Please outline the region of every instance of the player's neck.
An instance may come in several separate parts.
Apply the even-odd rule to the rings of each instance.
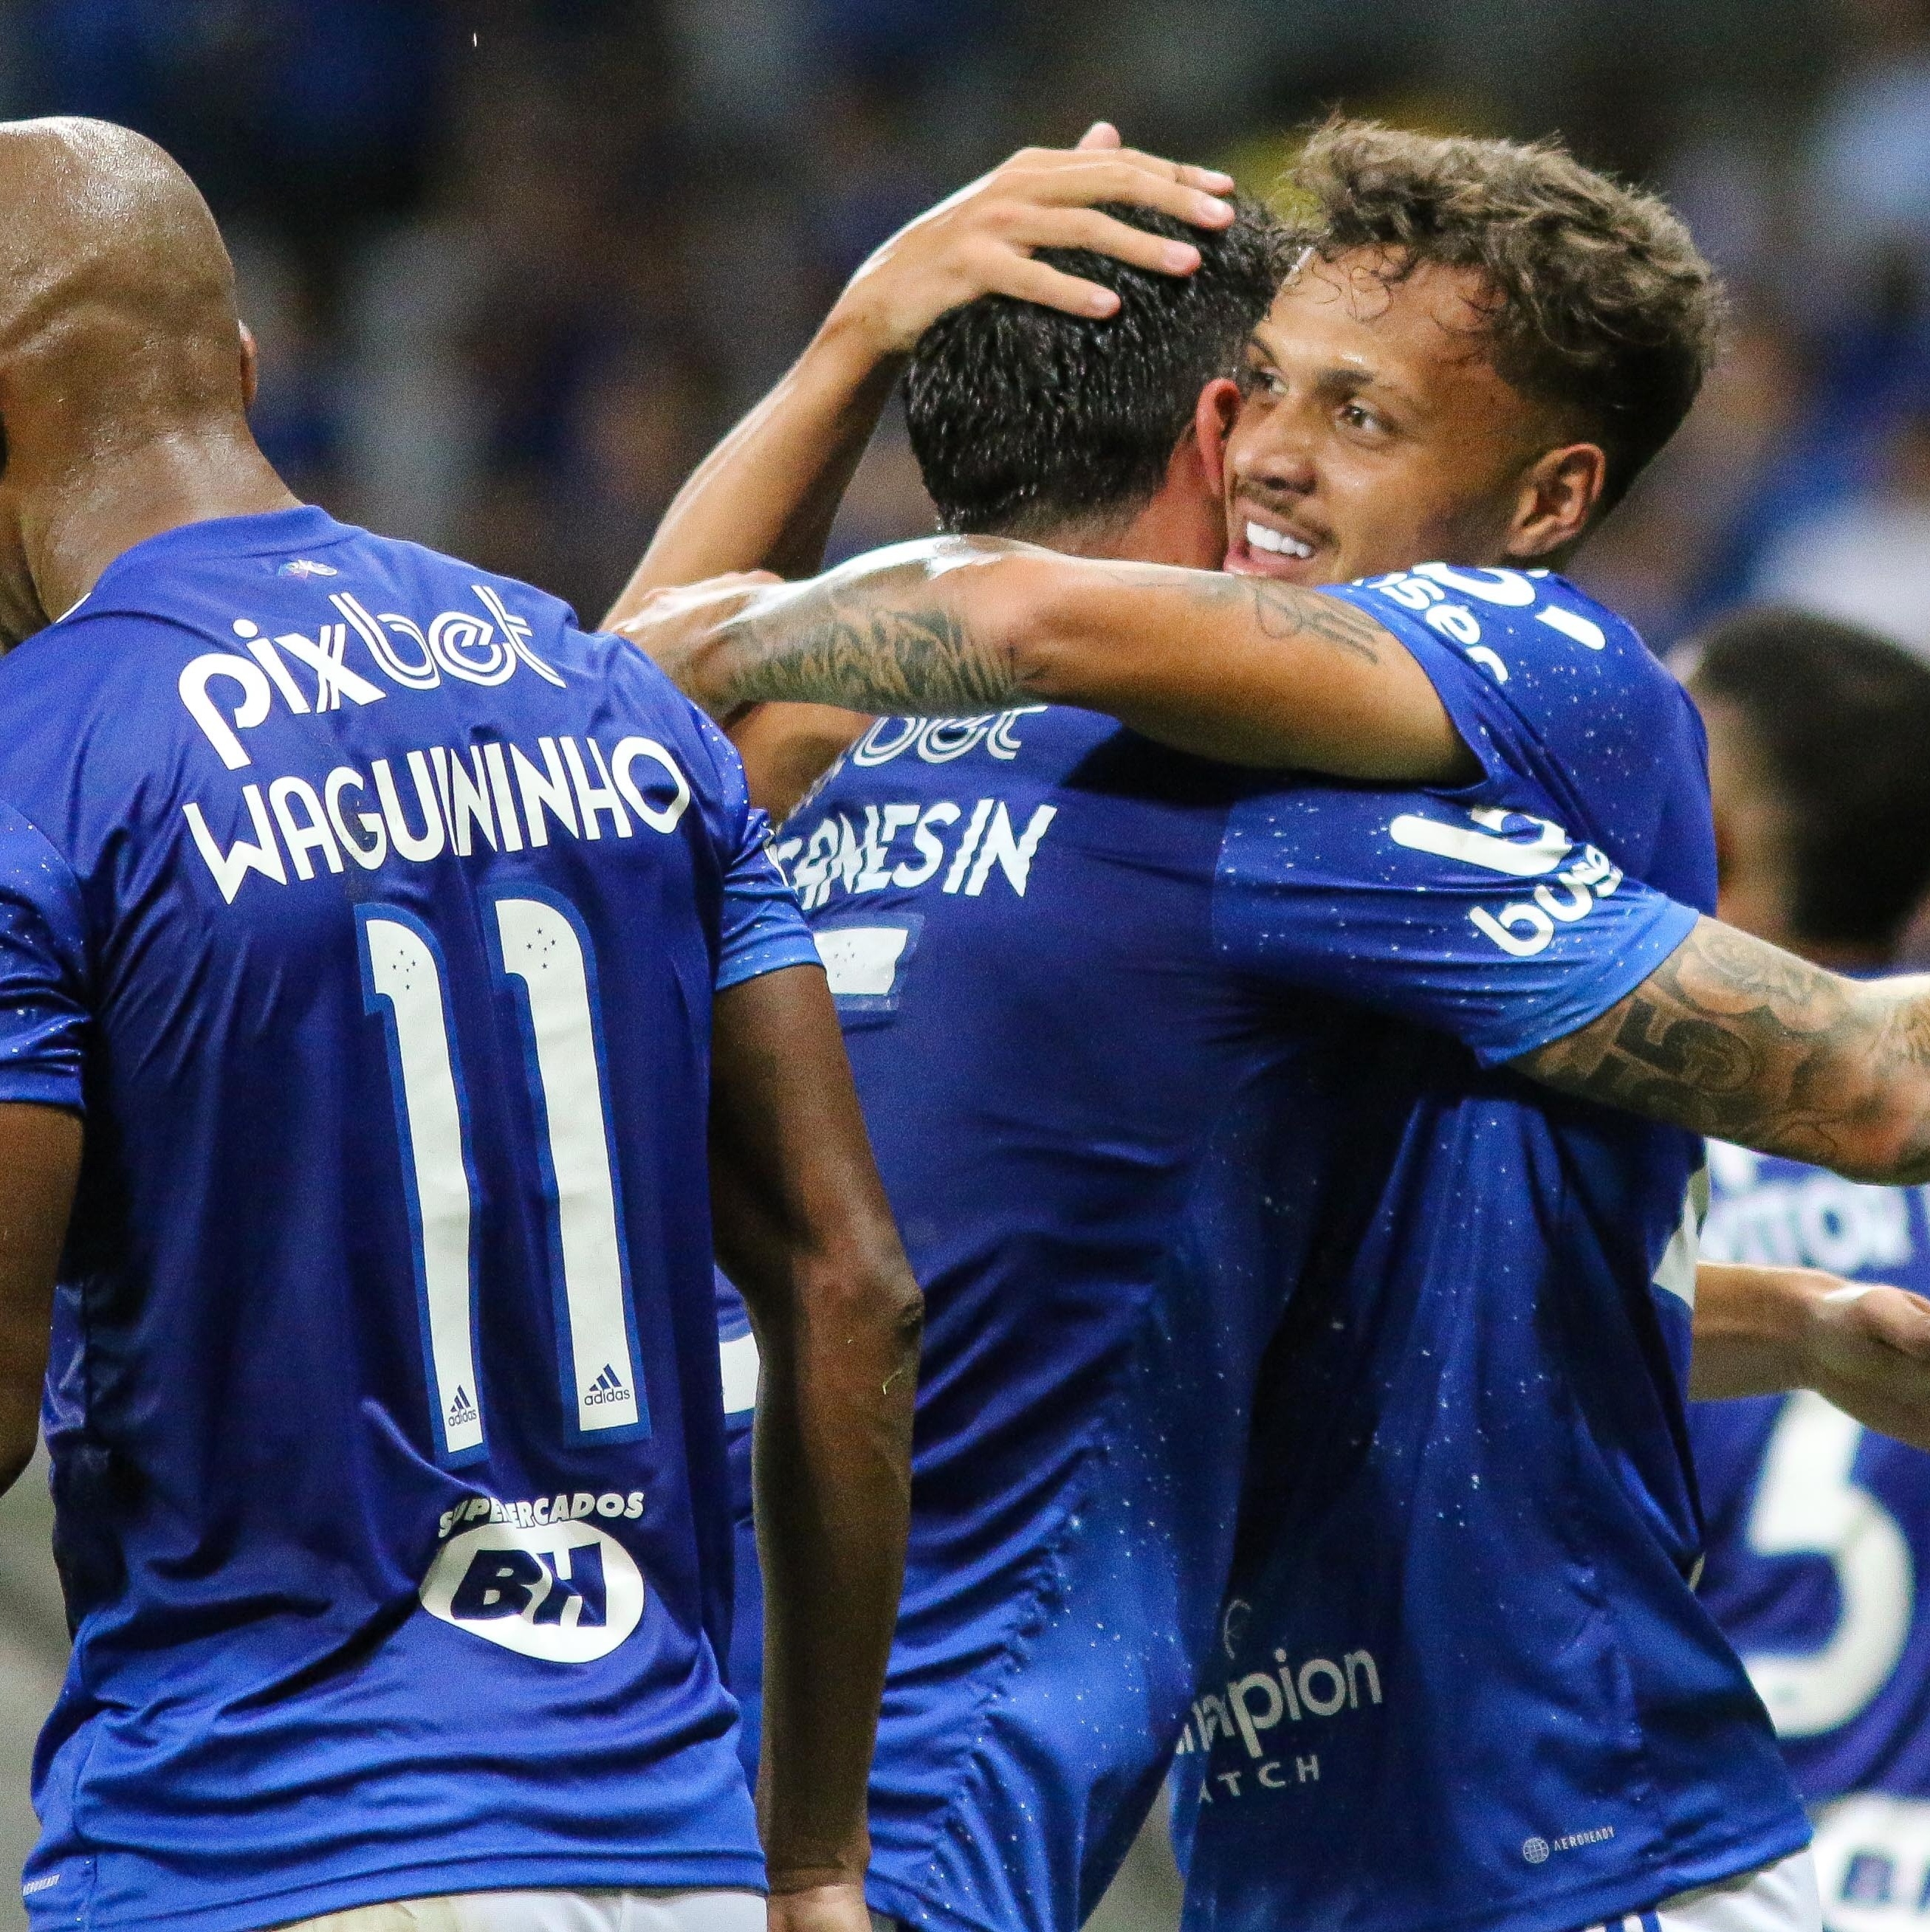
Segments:
[[[299,503],[245,430],[220,427],[204,434],[153,439],[112,461],[112,486],[103,489],[99,460],[65,469],[36,488],[30,481],[22,487],[15,505],[24,556],[37,602],[50,622],[86,596],[110,563],[134,545],[173,528],[212,519],[258,514],[294,507]]]
[[[1070,555],[1217,571],[1224,560],[1224,524],[1217,502],[1164,488],[1137,510],[1122,515],[1070,522],[1035,535],[1031,539]]]

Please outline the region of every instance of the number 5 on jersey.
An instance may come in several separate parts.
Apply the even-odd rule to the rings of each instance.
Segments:
[[[498,898],[491,904],[497,971],[518,995],[532,1100],[539,1123],[538,1158],[550,1207],[550,1261],[563,1404],[579,1437],[617,1441],[650,1432],[649,1412],[636,1368],[638,1355],[595,1018],[593,960],[579,922],[569,907],[554,898],[518,896]],[[476,1371],[476,1258],[472,1211],[476,1196],[465,1096],[447,997],[446,962],[433,934],[410,913],[377,904],[358,909],[365,1009],[383,1015],[409,1216],[424,1352],[440,1460],[460,1465],[487,1455],[482,1401]]]

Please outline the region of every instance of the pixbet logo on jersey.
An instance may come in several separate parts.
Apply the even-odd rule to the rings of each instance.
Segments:
[[[505,1519],[455,1534],[442,1547],[420,1588],[420,1600],[430,1614],[458,1629],[526,1656],[563,1664],[588,1663],[608,1654],[632,1634],[641,1621],[644,1600],[644,1580],[633,1558],[616,1538],[581,1517],[554,1513],[548,1523],[524,1523],[525,1505],[504,1505]]]
[[[1469,914],[1470,922],[1500,950],[1515,958],[1532,957],[1552,944],[1558,925],[1578,922],[1619,887],[1624,875],[1598,848],[1589,844],[1571,864],[1562,865],[1575,848],[1563,828],[1544,818],[1490,808],[1470,809],[1471,826],[1415,814],[1403,814],[1394,819],[1388,830],[1394,842],[1410,850],[1457,861],[1511,878],[1554,879],[1535,886],[1529,898],[1496,908],[1474,908]]]

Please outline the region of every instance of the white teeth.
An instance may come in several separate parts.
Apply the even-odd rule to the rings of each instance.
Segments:
[[[1285,554],[1298,558],[1308,558],[1314,554],[1312,546],[1288,535],[1249,520],[1246,526],[1246,537],[1250,548],[1277,554]]]

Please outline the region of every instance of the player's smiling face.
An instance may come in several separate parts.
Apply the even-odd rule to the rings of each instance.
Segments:
[[[1226,568],[1311,585],[1345,580],[1438,560],[1482,565],[1524,556],[1514,538],[1525,472],[1550,441],[1541,412],[1496,374],[1488,358],[1478,301],[1482,286],[1472,274],[1428,264],[1394,281],[1382,274],[1384,258],[1364,252],[1307,264],[1288,280],[1250,344],[1244,400],[1226,442],[1223,488],[1229,536]]]

